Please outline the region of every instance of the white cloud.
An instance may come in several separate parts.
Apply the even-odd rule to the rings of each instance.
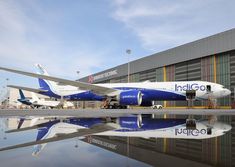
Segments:
[[[234,28],[235,24],[231,18],[235,16],[235,12],[232,8],[235,4],[235,3],[231,1],[224,3],[224,1],[218,0],[214,1],[214,0],[201,1],[203,0],[189,1],[185,0],[181,1],[155,0],[139,1],[131,0],[120,3],[120,1],[116,0],[113,5],[114,7],[113,18],[121,22],[131,31],[138,37],[144,47],[149,50],[158,51],[163,50],[179,45],[207,36],[229,29]]]
[[[101,65],[104,61],[103,56],[107,54],[108,50],[104,49],[100,50],[89,45],[90,44],[84,45],[82,41],[75,41],[78,43],[66,43],[57,31],[53,24],[55,22],[59,21],[61,14],[54,11],[46,11],[37,4],[37,1],[23,1],[20,3],[17,1],[0,1],[0,52],[1,66],[16,67],[26,70],[34,70],[33,63],[39,63],[47,67],[49,73],[73,79],[77,78],[76,71],[81,71],[79,77],[88,75],[94,72],[93,70]],[[96,50],[94,56],[94,48]]]
[[[124,27],[131,32],[122,36],[128,36],[128,40],[123,42],[123,38],[113,37],[106,35],[105,31],[113,32],[109,34],[121,33],[126,31],[114,32],[113,28],[107,29],[101,26],[99,30],[92,28],[88,29],[89,24],[76,27],[84,30],[78,33],[75,28],[71,32],[71,37],[75,32],[74,38],[70,39],[64,31],[70,31],[71,22],[80,22],[75,18],[68,18],[74,16],[67,13],[66,14],[55,8],[47,7],[40,1],[21,0],[20,2],[15,0],[9,0],[7,1],[0,1],[0,66],[15,67],[32,71],[34,70],[33,63],[39,63],[45,66],[51,74],[74,79],[77,78],[76,71],[81,71],[79,76],[82,77],[106,68],[111,67],[123,62],[123,58],[118,57],[120,48],[131,45],[125,42],[130,42],[136,39],[132,34],[139,40],[134,45],[141,50],[138,42],[140,41],[146,52],[152,53],[167,49],[190,41],[225,30],[233,27],[235,23],[233,22],[235,14],[232,2],[223,3],[221,0],[194,0],[190,1],[186,0],[181,1],[155,0],[140,1],[132,0],[116,0],[111,2],[113,10],[112,17],[117,21],[123,23]],[[112,24],[113,22],[104,19],[101,23],[97,21],[97,24]],[[101,33],[99,37],[94,40],[97,31]],[[88,16],[87,22],[95,21]],[[85,40],[79,36],[84,32]],[[111,42],[103,45],[103,41],[109,41]],[[88,31],[94,30],[91,35]],[[118,29],[122,29],[122,27],[114,27]],[[70,11],[74,14],[77,11]],[[65,26],[65,28],[60,28],[60,26]],[[62,19],[67,21],[65,24]],[[103,36],[108,39],[102,39]],[[102,40],[101,44],[97,43]]]

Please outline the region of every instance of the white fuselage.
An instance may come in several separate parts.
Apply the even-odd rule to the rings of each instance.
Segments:
[[[58,107],[59,106],[61,102],[59,101],[50,101],[52,100],[48,101],[43,100],[39,99],[41,100],[36,100],[30,99],[30,101],[32,104],[33,105],[38,106],[53,107]],[[66,107],[73,107],[74,106],[73,103],[69,102],[64,102],[66,103]]]
[[[172,94],[185,96],[187,90],[195,90],[196,92],[196,99],[200,100],[204,99],[208,99],[209,97],[216,98],[221,98],[227,96],[231,94],[231,91],[227,89],[222,85],[215,83],[203,81],[181,81],[177,82],[150,82],[128,83],[116,83],[98,84],[94,84],[97,85],[105,87],[112,88],[113,88],[124,91],[127,90],[141,90],[139,91],[147,90],[152,91],[153,95],[155,93],[157,97],[158,92],[156,91],[159,91],[167,93],[172,93]],[[52,90],[55,93],[61,96],[67,96],[69,95],[83,93],[87,91],[85,90],[80,90],[76,87],[70,86],[58,86]]]
[[[150,129],[126,128],[122,127],[118,124],[111,123],[110,127],[111,126],[115,127],[116,130],[112,130],[99,133],[95,133],[91,135],[107,136],[130,137],[153,138],[164,138],[187,139],[204,139],[216,137],[224,135],[227,131],[231,130],[231,126],[227,124],[219,122],[216,122],[209,126],[208,121],[204,120],[206,121],[197,121],[196,124],[196,129],[187,129],[185,124],[182,124],[175,126],[164,128],[154,129]],[[79,132],[80,129],[86,129],[87,127],[75,124],[72,124],[68,122],[58,122],[49,128],[48,130],[40,140],[52,138],[58,134],[65,134],[63,135]],[[46,145],[47,144],[39,144],[34,146],[33,156],[34,155],[38,155]],[[210,127],[211,131],[208,131]]]
[[[120,127],[119,129],[100,133],[93,134],[93,135],[112,136],[136,137],[149,138],[170,138],[191,139],[203,139],[217,137],[222,135],[226,132],[230,130],[231,130],[231,126],[224,123],[219,122],[215,122],[212,127],[212,133],[208,135],[208,121],[198,121],[196,124],[196,129],[192,130],[193,129],[187,129],[185,124],[172,127],[152,130],[143,130],[139,131],[137,130],[131,131],[133,130],[128,131],[128,128],[125,129],[125,131],[119,131],[120,129],[124,129]],[[79,131],[79,129],[83,129],[87,127],[85,127],[76,125],[72,125],[68,123],[61,122],[56,124],[51,128],[50,133],[54,135],[57,134],[67,134]],[[53,137],[50,135],[48,135],[48,137]]]

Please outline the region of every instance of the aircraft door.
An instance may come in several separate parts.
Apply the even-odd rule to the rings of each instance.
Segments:
[[[212,92],[211,85],[206,85],[206,89],[207,93],[211,93]]]
[[[212,129],[213,128],[209,127],[207,129],[207,135],[211,135],[212,133]]]
[[[186,122],[186,129],[191,129],[192,130],[196,129],[196,120],[194,119],[187,119]]]

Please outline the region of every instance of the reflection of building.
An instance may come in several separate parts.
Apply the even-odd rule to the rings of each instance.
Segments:
[[[208,37],[186,44],[158,53],[130,62],[130,82],[142,82],[147,80],[154,81],[183,81],[198,80],[209,81],[219,83],[230,89],[232,93],[230,97],[219,99],[217,102],[218,107],[228,107],[235,106],[235,98],[234,94],[235,88],[235,29],[230,30]],[[205,162],[210,164],[214,164],[226,166],[235,166],[235,117],[224,116],[219,118],[221,120],[232,124],[233,127],[230,133],[218,138],[206,140],[182,140],[160,139],[157,140],[158,148],[164,152],[185,158]],[[127,82],[128,63],[126,63],[98,73],[80,79],[80,81],[98,83],[106,83]],[[166,102],[157,102],[165,107],[178,107],[187,105],[186,101],[170,101]],[[201,102],[197,101],[194,105],[199,107],[203,107],[211,104],[206,101]],[[156,144],[156,143],[146,139],[145,143]],[[92,106],[90,102],[88,106]],[[142,140],[137,142],[142,143]]]
[[[158,147],[157,140],[155,139],[151,142],[148,140],[146,140],[138,138],[129,138],[129,144],[127,144],[127,138],[116,137],[94,136],[89,136],[82,140],[84,141],[97,146],[130,158],[138,160],[153,166],[158,166],[171,167],[176,165],[177,163],[177,166],[186,167],[191,166],[189,167],[196,166],[205,167],[210,166],[201,163],[177,157],[177,155],[171,156],[173,155],[167,155],[160,152]]]

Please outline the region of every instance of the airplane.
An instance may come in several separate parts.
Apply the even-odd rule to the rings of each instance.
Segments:
[[[213,122],[210,120],[193,120],[173,118],[166,119],[160,118],[153,118],[149,115],[130,115],[128,116],[120,117],[100,118],[81,118],[77,117],[63,118],[56,118],[47,122],[42,123],[27,127],[14,129],[6,131],[6,133],[22,132],[28,130],[38,129],[36,140],[37,141],[33,141],[16,145],[3,148],[0,148],[0,151],[4,151],[19,148],[30,146],[34,145],[33,154],[35,156],[39,155],[39,154],[46,145],[46,143],[58,141],[67,139],[76,138],[81,139],[87,136],[93,135],[106,136],[131,137],[154,138],[163,138],[186,139],[205,139],[222,136],[227,132],[231,130],[231,126],[225,123],[217,121],[215,118]]]
[[[53,100],[48,101],[42,100],[37,97],[35,93],[31,92],[32,99],[30,99],[26,98],[22,90],[20,88],[19,90],[20,98],[18,99],[17,100],[23,104],[28,105],[34,108],[40,108],[38,107],[45,108],[59,108],[61,105],[60,101],[51,101]],[[73,103],[71,102],[65,102],[64,104],[65,108],[67,107],[69,108],[74,107]]]
[[[152,106],[153,101],[166,100],[187,100],[187,92],[194,91],[195,99],[198,100],[207,100],[210,98],[220,98],[225,97],[231,94],[231,91],[220,84],[204,81],[188,81],[166,82],[156,82],[122,83],[116,83],[94,84],[87,83],[78,81],[74,81],[66,79],[50,76],[44,68],[41,65],[37,64],[36,65],[39,70],[39,74],[18,70],[1,67],[0,66],[0,70],[11,72],[28,76],[38,78],[40,87],[39,89],[25,87],[12,85],[7,85],[10,87],[26,90],[34,92],[51,97],[57,98],[62,100],[87,101],[103,101],[105,108],[127,108],[127,106],[135,105],[140,106]]]

